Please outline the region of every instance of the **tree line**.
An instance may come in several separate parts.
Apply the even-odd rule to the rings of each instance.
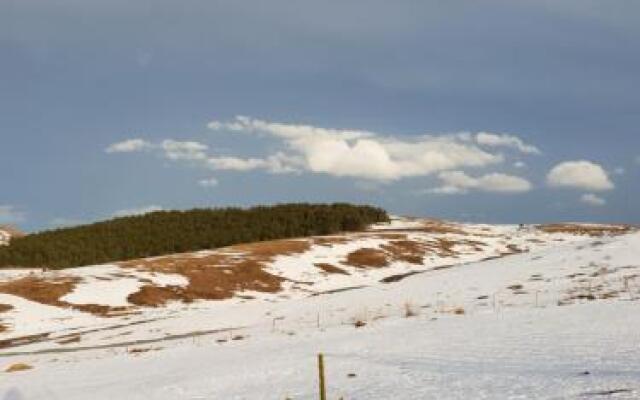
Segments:
[[[308,204],[304,203],[242,208],[195,209],[184,211],[159,211],[143,215],[123,217],[81,226],[64,228],[37,233],[13,239],[9,246],[0,246],[0,268],[13,267],[37,267],[58,269],[176,253],[216,248],[242,243],[361,230],[371,223],[388,221],[387,213],[382,209],[374,207],[341,203],[329,204]]]

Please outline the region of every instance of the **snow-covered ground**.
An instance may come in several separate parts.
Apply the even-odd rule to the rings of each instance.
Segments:
[[[10,241],[11,237],[11,235],[8,231],[0,229],[0,245],[8,245]]]
[[[155,308],[132,308],[128,315],[104,318],[69,308],[40,304],[7,294],[0,295],[0,304],[10,304],[15,308],[0,314],[0,321],[11,326],[0,339],[48,333],[44,340],[15,344],[0,350],[0,368],[22,363],[34,368],[25,371],[0,374],[0,398],[13,399],[317,399],[316,354],[325,353],[329,399],[470,399],[537,399],[640,398],[640,233],[599,237],[546,233],[514,226],[460,225],[465,234],[415,232],[417,221],[398,221],[365,234],[353,234],[349,240],[311,247],[303,253],[278,256],[267,265],[268,272],[298,282],[277,293],[243,292],[227,300],[174,303]],[[127,306],[127,294],[139,289],[140,280],[160,285],[187,285],[183,276],[130,269],[124,275],[118,266],[97,266],[44,274],[82,275],[83,281],[62,299],[67,303]],[[382,268],[359,269],[344,262],[346,255],[360,248],[378,248],[386,243],[376,232],[405,231],[413,240],[428,242],[438,239],[482,241],[482,246],[459,242],[455,253],[426,257],[421,266],[395,261]],[[323,262],[343,268],[349,275],[323,273],[312,265]],[[16,279],[26,272],[4,271],[0,279]],[[506,256],[508,249],[526,250]]]

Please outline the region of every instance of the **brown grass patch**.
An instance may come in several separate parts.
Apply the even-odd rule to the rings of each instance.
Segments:
[[[14,363],[16,364],[9,365],[5,370],[5,372],[9,373],[23,371],[32,369],[34,368],[30,365],[23,363]]]
[[[126,310],[126,307],[112,307],[95,304],[72,304],[59,299],[72,292],[77,284],[82,280],[78,277],[62,277],[46,279],[42,277],[28,276],[22,278],[7,282],[0,283],[0,293],[8,294],[20,297],[37,303],[59,307],[69,307],[77,310],[94,314],[100,316],[111,316],[112,313]]]
[[[325,246],[330,247],[335,244],[345,244],[351,242],[355,238],[346,236],[324,236],[322,237],[316,237],[312,238],[314,245]]]
[[[152,351],[157,351],[163,349],[159,347],[136,347],[138,348],[134,348],[128,349],[128,353],[131,354],[136,355],[146,353]]]
[[[314,265],[318,268],[319,268],[325,272],[331,274],[338,274],[349,275],[349,273],[343,269],[327,263],[315,263]]]
[[[60,298],[73,291],[80,278],[74,278],[70,277],[47,279],[36,277],[28,276],[22,278],[0,284],[0,293],[4,293],[17,296],[38,303],[59,306],[65,305],[65,303],[60,301]]]
[[[79,335],[74,335],[67,338],[58,341],[55,343],[62,345],[77,343],[79,343],[81,340],[81,336]]]
[[[277,256],[303,253],[310,249],[310,240],[280,240],[237,245],[217,250],[210,254],[203,256],[196,253],[188,253],[149,259],[128,261],[119,265],[143,270],[179,274],[186,277],[189,283],[185,287],[175,286],[160,287],[152,285],[145,285],[137,292],[130,295],[127,300],[133,304],[141,306],[161,306],[170,301],[182,301],[188,303],[198,299],[209,300],[220,300],[233,297],[235,293],[247,290],[272,293],[280,291],[284,279],[264,271],[265,265]]]
[[[546,224],[542,225],[538,225],[537,228],[542,231],[548,233],[564,233],[576,235],[584,235],[597,237],[607,235],[619,235],[631,232],[634,228],[629,225],[592,225],[570,224]]]
[[[17,337],[8,339],[0,340],[0,349],[13,347],[16,346],[21,346],[39,342],[44,340],[49,337],[50,333],[43,333],[39,334]]]
[[[385,245],[382,245],[381,248],[388,252],[394,261],[402,261],[414,264],[423,264],[424,260],[424,254],[428,251],[428,247],[423,243],[410,240],[395,240],[397,241],[392,241]]]
[[[348,254],[344,264],[345,264],[360,268],[379,268],[388,266],[389,262],[386,252],[382,250],[373,248],[362,248]]]
[[[458,227],[452,224],[437,220],[429,220],[424,222],[421,230],[428,233],[449,234],[467,235],[467,233]]]
[[[281,255],[289,255],[302,253],[310,249],[311,243],[307,240],[277,240],[278,241],[255,242],[257,243],[243,244],[229,247],[221,250],[227,251],[247,253],[248,256],[256,258],[257,257],[267,257],[269,258]]]
[[[465,235],[469,234],[456,225],[442,220],[434,219],[425,219],[420,221],[419,226],[408,228],[393,228],[376,230],[372,232],[382,232],[386,231],[397,232],[419,232],[441,234],[452,234]]]

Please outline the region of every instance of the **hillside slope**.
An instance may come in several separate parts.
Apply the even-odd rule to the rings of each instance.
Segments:
[[[585,398],[608,395],[636,399],[640,393],[639,340],[636,327],[640,326],[640,233],[611,226],[566,226],[562,229],[462,224],[403,219],[375,226],[365,232],[233,246],[223,249],[60,271],[10,270],[0,271],[0,303],[11,307],[0,315],[6,331],[0,334],[0,362],[7,367],[21,362],[34,368],[0,379],[0,395],[13,391],[26,398],[52,398],[81,399],[90,391],[93,398],[161,399],[165,398],[286,399],[316,398],[315,353],[326,352],[330,398],[488,398]]]
[[[12,226],[0,225],[0,246],[7,245],[9,244],[12,238],[18,238],[26,236],[16,228]]]

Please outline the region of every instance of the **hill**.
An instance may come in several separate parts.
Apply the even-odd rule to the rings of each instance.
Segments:
[[[119,218],[87,225],[60,229],[33,234],[12,240],[10,246],[0,248],[0,267],[42,267],[57,269],[182,252],[216,248],[241,243],[360,230],[369,224],[389,220],[385,210],[368,206],[358,206],[347,204],[283,204],[269,207],[264,206],[249,208],[196,209],[187,211],[160,211],[144,215]]]
[[[330,398],[412,399],[519,398],[563,399],[604,398],[637,399],[640,393],[637,338],[640,292],[640,234],[631,227],[604,225],[527,226],[462,224],[442,221],[396,218],[361,231],[267,241],[56,271],[33,269],[0,269],[0,370],[11,371],[0,382],[0,393],[30,399],[84,399],[89,391],[94,399],[237,398],[264,399],[317,399],[316,353],[325,352]]]

